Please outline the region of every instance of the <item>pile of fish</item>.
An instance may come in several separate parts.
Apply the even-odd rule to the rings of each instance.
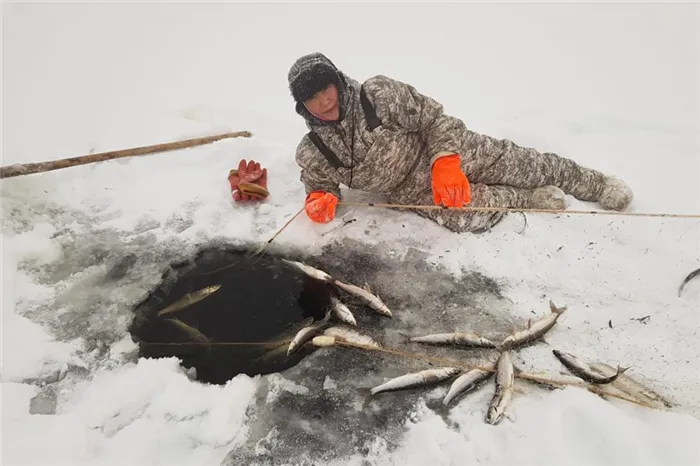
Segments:
[[[523,375],[513,366],[512,351],[538,341],[554,327],[560,317],[568,308],[558,307],[550,300],[550,313],[533,322],[529,321],[526,328],[512,332],[500,341],[494,341],[472,332],[439,333],[421,336],[406,336],[406,342],[422,344],[476,348],[498,351],[498,358],[481,366],[475,366],[465,370],[461,367],[438,367],[399,376],[369,389],[369,397],[382,393],[429,386],[452,381],[443,403],[446,407],[466,394],[474,391],[495,375],[493,395],[486,411],[485,422],[495,425],[503,419],[513,399],[515,378]],[[370,310],[384,317],[393,318],[392,312],[378,295],[373,293],[367,283],[362,287],[344,283],[323,271],[301,262],[281,259],[289,266],[313,278],[327,283],[335,293],[330,299],[330,306],[323,319],[316,321],[310,318],[302,324],[286,346],[287,357],[307,344],[316,347],[332,347],[342,342],[360,348],[382,350],[382,345],[369,336],[356,330],[357,322],[352,312],[337,296],[344,292],[364,302]],[[553,354],[572,375],[596,387],[599,394],[622,395],[641,404],[656,408],[671,407],[670,403],[653,391],[625,374],[629,367],[614,367],[601,363],[589,364],[572,354],[554,349]],[[220,286],[214,285],[187,295],[175,303],[158,312],[159,316],[175,312],[205,298],[218,290]],[[175,325],[189,334],[194,341],[208,342],[207,338],[195,329],[175,318],[167,318]],[[555,383],[551,388],[558,388]]]
[[[489,349],[499,351],[496,361],[466,370],[460,367],[438,367],[399,376],[369,389],[369,395],[434,385],[451,381],[449,389],[443,400],[443,405],[448,406],[463,395],[474,391],[495,375],[494,391],[485,416],[485,422],[494,425],[502,420],[513,399],[515,378],[521,373],[513,366],[512,351],[538,341],[553,328],[567,307],[558,307],[550,301],[550,313],[533,322],[529,321],[526,328],[515,331],[499,341],[494,341],[472,332],[439,333],[421,336],[406,337],[407,342],[424,344]],[[613,367],[600,363],[589,364],[572,354],[554,349],[553,354],[572,375],[598,388],[597,393],[621,396],[654,408],[669,407],[670,403],[648,388],[624,374],[630,367]],[[319,347],[334,346],[336,340],[371,348],[382,348],[379,343],[347,326],[357,326],[356,321],[348,308],[338,298],[333,298],[332,307],[324,319],[299,331],[288,347],[288,355],[307,342]],[[391,312],[378,296],[373,295],[367,285],[363,288],[344,284],[326,273],[302,263],[286,261],[291,265],[313,277],[328,282],[361,299],[373,310],[391,318]],[[331,315],[348,325],[334,326],[330,323]],[[559,388],[555,385],[547,385],[551,388]]]
[[[352,312],[337,296],[331,296],[331,306],[322,320],[310,324],[298,331],[289,344],[286,354],[290,355],[306,344],[311,342],[315,346],[331,345],[336,341],[345,342],[370,348],[380,348],[381,346],[372,338],[359,332],[352,328],[357,326],[357,322]],[[385,317],[392,318],[393,316],[390,310],[378,295],[373,294],[367,283],[362,288],[351,284],[344,283],[337,279],[332,277],[327,273],[302,262],[281,259],[287,264],[311,277],[325,282],[332,286],[336,291],[342,291],[359,299],[363,302],[373,311]],[[333,316],[343,324],[335,326],[332,321]],[[320,336],[332,337],[332,339],[316,339]]]

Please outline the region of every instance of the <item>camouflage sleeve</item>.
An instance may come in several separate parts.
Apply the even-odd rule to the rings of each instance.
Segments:
[[[320,191],[329,192],[341,199],[339,183],[335,181],[329,172],[328,166],[323,156],[306,134],[302,139],[297,147],[295,159],[297,164],[301,169],[300,180],[304,185],[307,196],[311,191]]]
[[[397,80],[382,75],[378,75],[368,79],[365,83],[366,92],[383,124],[394,125],[409,131],[418,132],[427,147],[427,154],[431,159],[431,165],[439,157],[453,153],[461,154],[462,148],[466,146],[465,136],[468,131],[463,121],[444,112],[443,105],[432,98],[420,93],[412,86]]]

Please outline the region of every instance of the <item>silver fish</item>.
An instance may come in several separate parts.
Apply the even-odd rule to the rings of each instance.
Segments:
[[[176,318],[166,318],[165,321],[170,323],[174,326],[181,330],[185,333],[191,338],[195,341],[203,343],[209,343],[209,340],[202,332],[195,328]]]
[[[622,374],[613,383],[603,386],[607,389],[608,387],[616,389],[626,394],[630,397],[644,404],[660,408],[666,407],[667,408],[673,407],[673,403],[663,397],[650,388],[626,374]],[[598,372],[603,376],[610,376],[616,372],[616,368],[603,363],[598,362],[590,364],[591,369]]]
[[[308,265],[301,262],[284,259],[280,259],[284,262],[291,266],[296,268],[307,275],[313,278],[324,281],[332,282],[332,277],[327,273]]]
[[[551,329],[555,324],[560,315],[567,310],[567,306],[560,308],[556,307],[551,300],[550,305],[551,313],[531,324],[524,330],[517,331],[505,338],[501,344],[501,349],[511,349],[516,347],[536,340],[541,337]]]
[[[474,333],[466,332],[457,332],[455,333],[449,333],[433,334],[417,337],[410,337],[408,341],[421,343],[441,345],[453,345],[471,347],[494,348],[498,345],[491,341]]]
[[[340,288],[348,293],[361,299],[367,303],[370,308],[383,315],[388,317],[392,317],[392,314],[390,310],[379,297],[373,294],[369,288],[369,284],[365,284],[364,289],[351,284],[346,284],[334,279],[334,283]]]
[[[334,313],[341,321],[353,326],[357,326],[356,320],[354,316],[348,307],[337,298],[332,295],[330,299],[331,301],[332,309]]]
[[[186,294],[182,298],[166,307],[158,312],[157,315],[161,315],[178,311],[190,306],[204,299],[219,289],[222,285],[213,285],[191,293]]]
[[[322,320],[305,327],[298,331],[290,343],[287,350],[287,355],[291,354],[310,340],[320,332],[328,322],[330,320],[331,312],[329,311]]]
[[[563,352],[558,350],[552,350],[555,356],[571,373],[588,382],[596,384],[607,384],[614,381],[623,373],[629,369],[629,367],[624,368],[618,367],[616,373],[610,376],[604,376],[592,370],[589,365],[572,354]]]
[[[514,370],[509,351],[503,351],[499,357],[497,364],[494,396],[491,401],[486,416],[486,422],[493,425],[497,424],[501,421],[506,409],[509,405],[513,395],[514,383]]]
[[[459,373],[461,369],[452,367],[443,367],[441,368],[431,369],[399,376],[371,389],[369,394],[374,395],[378,393],[430,385],[438,383],[448,379]]]
[[[334,326],[326,328],[323,332],[324,335],[332,336],[341,341],[365,346],[380,349],[381,345],[369,336],[364,335],[349,327],[339,325],[341,326]]]
[[[468,392],[477,387],[495,374],[492,370],[485,370],[476,368],[466,372],[458,377],[452,384],[442,403],[446,406],[460,395]],[[487,369],[493,369],[494,365],[490,364],[484,368]]]

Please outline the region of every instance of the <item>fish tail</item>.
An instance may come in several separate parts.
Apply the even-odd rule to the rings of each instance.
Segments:
[[[371,391],[371,387],[356,387],[355,389],[358,393],[362,399],[362,406],[361,410],[365,410],[374,397]]]
[[[410,335],[408,335],[401,332],[398,332],[398,333],[403,339],[403,343],[407,343],[411,342],[411,338],[414,338]]]
[[[551,311],[555,314],[560,315],[565,312],[568,308],[567,306],[558,307],[550,300],[549,302]]]

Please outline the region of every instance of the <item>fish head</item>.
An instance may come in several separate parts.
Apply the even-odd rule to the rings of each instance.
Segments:
[[[493,425],[499,422],[502,413],[500,412],[496,406],[492,406],[488,408],[486,416],[486,422]]]

